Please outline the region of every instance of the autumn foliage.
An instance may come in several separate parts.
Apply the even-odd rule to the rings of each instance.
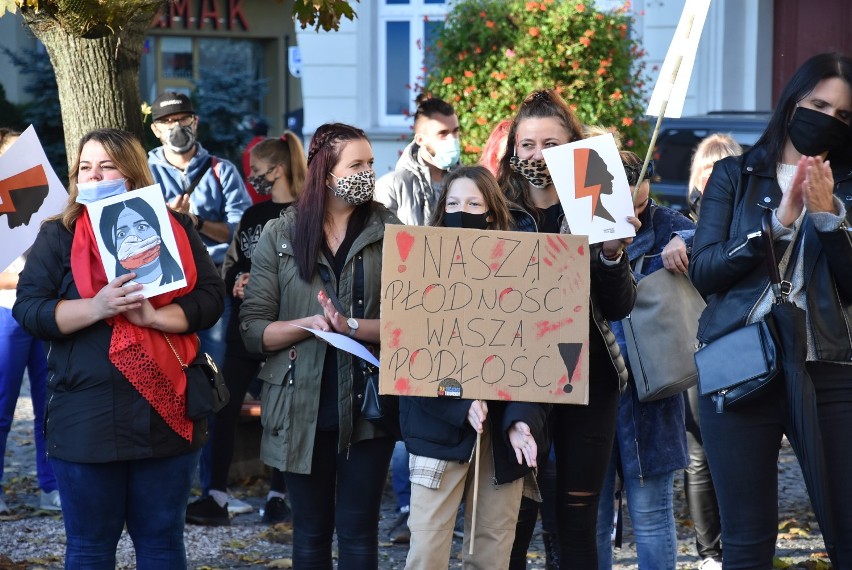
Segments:
[[[632,21],[627,4],[614,11],[599,11],[592,2],[504,0],[458,0],[448,15],[434,47],[426,58],[433,64],[419,89],[431,95],[443,98],[455,106],[463,131],[464,152],[470,161],[475,160],[491,129],[501,120],[513,116],[518,104],[531,90],[555,86],[584,123],[616,128],[626,145],[637,150],[648,143],[642,140],[646,127],[641,119],[646,104],[641,91],[645,81],[643,51],[629,32]]]

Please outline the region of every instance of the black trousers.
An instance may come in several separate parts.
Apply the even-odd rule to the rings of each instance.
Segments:
[[[338,432],[318,431],[316,435],[310,474],[285,473],[293,517],[293,567],[302,570],[331,570],[333,566],[331,545],[335,529],[338,537],[338,570],[369,570],[378,568],[378,525],[382,495],[395,442],[390,438],[381,438],[357,442],[341,453],[337,452]]]
[[[784,379],[778,378],[760,398],[735,409],[717,415],[711,397],[700,397],[699,408],[702,434],[721,510],[724,568],[728,570],[771,568],[778,528],[778,487],[777,464],[782,437],[786,433],[795,451],[808,442],[799,442],[790,434],[791,419],[787,404]],[[814,382],[823,444],[827,463],[825,473],[828,480],[828,512],[834,522],[835,536],[834,545],[826,544],[835,568],[852,568],[852,494],[847,489],[852,468],[852,366],[826,363],[808,363],[806,369]]]
[[[685,493],[690,515],[694,527],[697,553],[701,559],[711,558],[721,563],[722,558],[721,535],[721,523],[718,504],[709,465],[705,453],[701,436],[698,406],[699,397],[698,388],[694,386],[683,393],[685,400],[685,413],[689,459],[689,464],[684,473]]]

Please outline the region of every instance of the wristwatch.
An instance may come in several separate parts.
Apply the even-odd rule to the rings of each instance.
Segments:
[[[205,223],[205,219],[199,216],[196,216],[196,221],[195,228],[197,232],[200,232]]]
[[[349,328],[348,336],[354,338],[355,334],[359,327],[358,321],[354,318],[350,317],[346,321]]]

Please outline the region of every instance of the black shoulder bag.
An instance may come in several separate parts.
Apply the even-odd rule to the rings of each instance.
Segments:
[[[228,403],[230,396],[224,377],[214,360],[208,353],[199,350],[194,360],[188,364],[184,362],[175,349],[168,335],[162,333],[184,372],[186,377],[186,417],[191,420],[196,421],[203,419],[218,412]]]
[[[360,406],[356,408],[361,417],[369,421],[388,435],[398,440],[402,439],[399,417],[399,397],[394,395],[379,395],[379,373],[378,369],[362,359],[353,355],[353,378],[355,398],[360,401]],[[365,296],[365,284],[362,254],[356,254],[354,262],[353,302],[352,318],[364,318]],[[347,313],[335,292],[327,267],[317,263],[318,271],[325,285],[326,292],[333,304],[342,315]]]
[[[733,331],[704,346],[695,353],[699,391],[702,396],[710,396],[714,402],[718,414],[755,399],[780,372],[780,356],[772,331],[774,327],[772,314],[768,313],[764,319]],[[775,253],[771,225],[772,211],[767,209],[762,216],[762,238],[771,285],[775,295],[775,303],[786,302],[792,286],[790,281],[800,243],[801,230],[792,244],[793,249],[790,256],[784,281],[781,280]]]

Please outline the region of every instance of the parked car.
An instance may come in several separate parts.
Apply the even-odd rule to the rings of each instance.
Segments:
[[[681,211],[687,211],[688,182],[691,159],[696,147],[701,140],[710,134],[719,133],[730,134],[746,151],[753,145],[764,131],[770,117],[770,112],[715,112],[704,115],[663,120],[653,155],[655,170],[651,188],[655,201]]]

